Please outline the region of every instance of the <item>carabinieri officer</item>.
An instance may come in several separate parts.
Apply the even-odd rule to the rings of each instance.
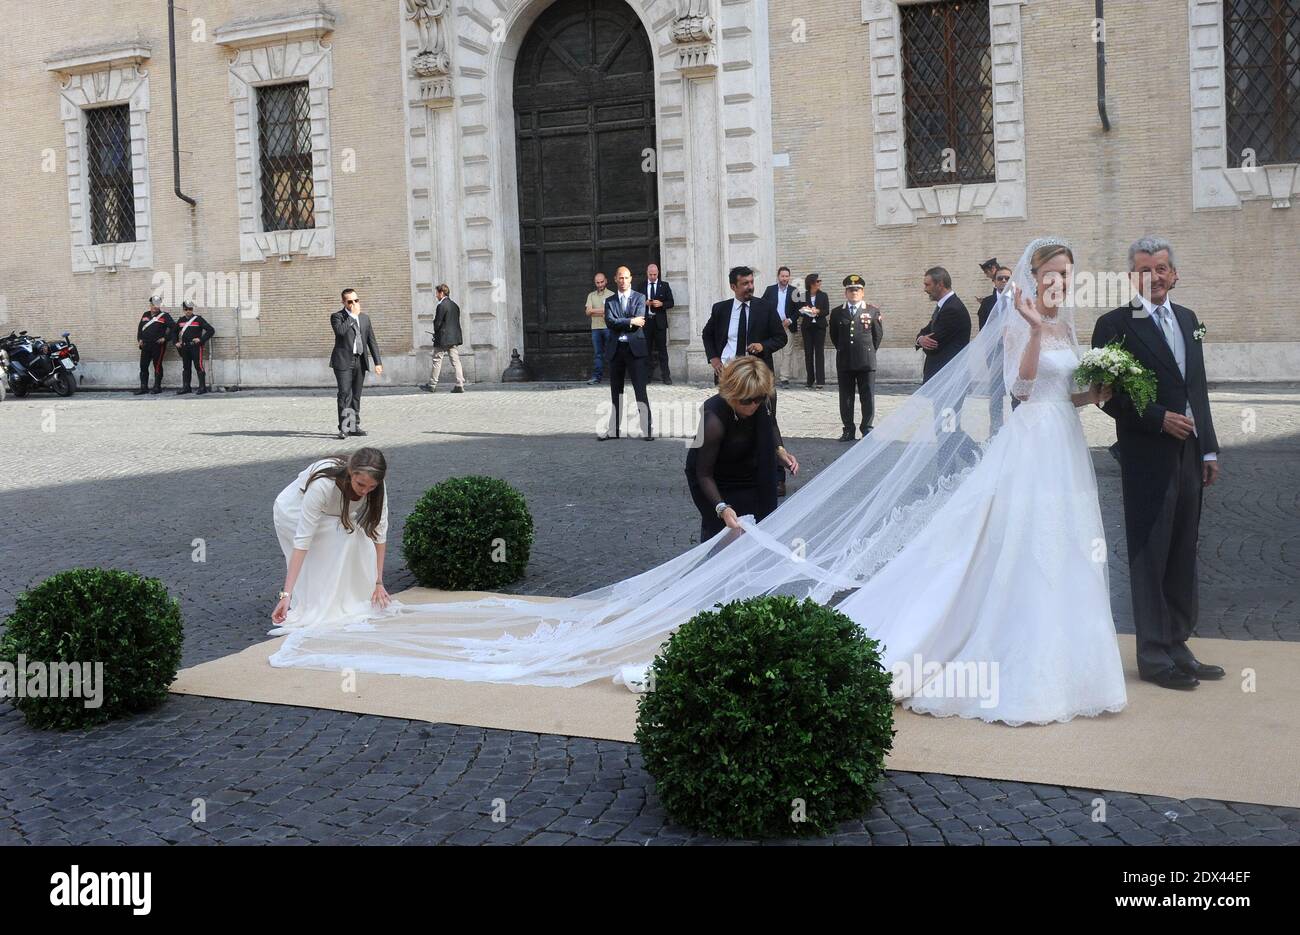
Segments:
[[[185,301],[182,305],[184,313],[176,323],[175,342],[183,362],[183,388],[177,391],[177,395],[187,394],[191,392],[191,367],[197,370],[199,383],[198,396],[207,393],[206,380],[206,344],[215,333],[215,329],[202,317],[196,314],[193,302]]]

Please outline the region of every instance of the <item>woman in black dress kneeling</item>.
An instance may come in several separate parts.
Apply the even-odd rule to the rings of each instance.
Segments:
[[[692,497],[701,515],[701,543],[726,528],[741,530],[737,516],[752,514],[760,521],[777,508],[778,461],[793,475],[798,471],[798,461],[786,451],[768,402],[775,386],[773,373],[759,357],[741,356],[725,366],[719,381],[719,393],[703,402],[701,423],[694,445],[688,453],[685,470]]]

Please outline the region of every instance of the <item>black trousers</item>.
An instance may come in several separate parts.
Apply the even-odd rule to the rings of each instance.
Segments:
[[[350,369],[334,369],[338,391],[337,400],[339,431],[346,433],[360,428],[360,404],[365,373],[359,357],[355,357]]]
[[[1202,498],[1202,459],[1195,436],[1190,436],[1180,444],[1173,473],[1160,476],[1124,460],[1137,457],[1121,448],[1121,472],[1139,674],[1152,675],[1177,664],[1189,665],[1194,657],[1185,644],[1197,624],[1198,606],[1197,575],[1197,546]]]
[[[662,379],[666,381],[671,379],[667,350],[668,328],[668,322],[666,313],[661,311],[648,321],[649,326],[646,330],[646,338],[648,346],[648,380],[654,380],[656,366],[660,367]]]
[[[189,389],[191,385],[191,374],[192,368],[197,371],[200,388],[204,388],[206,384],[206,371],[207,357],[206,348],[201,344],[188,344],[181,347],[181,356],[183,364],[183,388]]]
[[[862,411],[861,430],[864,435],[872,426],[874,415],[874,371],[868,370],[845,371],[837,370],[839,393],[840,415],[844,429],[851,432],[854,427],[854,397],[856,393],[860,402]]]
[[[824,352],[826,333],[826,328],[811,328],[806,326],[799,331],[803,336],[803,347],[807,378],[807,386],[825,385],[825,356]]]
[[[652,421],[647,392],[647,371],[648,357],[638,357],[633,354],[627,343],[615,340],[615,349],[612,358],[607,360],[613,406],[609,435],[617,437],[621,434],[621,406],[626,379],[630,374],[637,403],[641,431],[644,436],[652,435]]]
[[[153,370],[155,387],[161,387],[163,371],[163,359],[167,344],[155,342],[146,344],[140,351],[140,387],[147,387],[149,383],[149,372]]]

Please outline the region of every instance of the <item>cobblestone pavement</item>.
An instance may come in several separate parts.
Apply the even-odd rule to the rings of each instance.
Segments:
[[[634,744],[491,730],[190,696],[173,696],[157,711],[81,734],[30,730],[12,707],[0,705],[0,843],[558,843],[677,844],[709,841],[667,821]],[[356,445],[332,439],[333,393],[322,391],[250,391],[199,398],[86,392],[66,400],[37,396],[0,404],[0,511],[7,529],[0,546],[0,616],[11,611],[16,594],[58,569],[105,564],[161,577],[181,600],[187,626],[183,665],[214,659],[263,640],[284,566],[269,520],[272,499],[308,461]],[[682,479],[684,444],[671,438],[598,444],[593,437],[608,398],[604,387],[489,387],[458,395],[372,387],[365,397],[366,442],[383,447],[390,460],[391,542],[400,543],[401,520],[428,486],[446,476],[482,472],[506,478],[526,495],[538,532],[527,576],[514,591],[569,595],[610,583],[679,553],[695,541],[699,523]],[[882,782],[879,806],[819,844],[1300,843],[1300,810],[897,772]],[[1300,390],[1288,387],[1224,387],[1212,395],[1225,476],[1207,495],[1202,531],[1202,637],[1299,640],[1300,489],[1294,471],[1300,451]],[[781,427],[810,477],[841,453],[834,393],[796,389],[780,394]],[[1117,626],[1131,632],[1116,466],[1104,449],[1113,436],[1105,415],[1085,410],[1112,551],[1111,583]],[[692,412],[711,389],[655,386],[651,391],[660,433],[693,434]],[[412,585],[396,546],[389,553],[387,579],[393,591]],[[883,387],[880,411],[896,406],[909,388]],[[1092,822],[1093,799],[1107,802],[1108,821]],[[494,798],[507,801],[507,821],[491,821]],[[191,822],[193,799],[206,801],[207,821]],[[207,562],[191,561],[195,539],[205,540]]]

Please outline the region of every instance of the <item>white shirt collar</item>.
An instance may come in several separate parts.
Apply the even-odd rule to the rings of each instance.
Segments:
[[[945,304],[948,299],[954,295],[954,291],[949,290],[946,294],[937,301],[937,307],[941,308]]]
[[[1167,295],[1165,300],[1160,306],[1156,306],[1140,293],[1137,294],[1147,315],[1154,317],[1155,313],[1158,308],[1163,308],[1172,313],[1172,308]]]

